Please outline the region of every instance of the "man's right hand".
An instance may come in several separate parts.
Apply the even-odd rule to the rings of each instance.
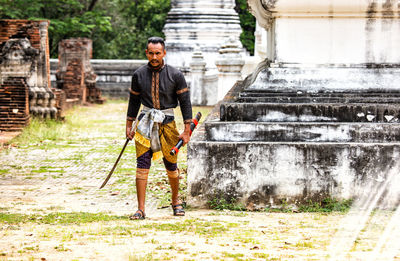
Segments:
[[[135,134],[135,131],[132,131],[132,127],[126,127],[126,138],[130,140],[132,140]]]

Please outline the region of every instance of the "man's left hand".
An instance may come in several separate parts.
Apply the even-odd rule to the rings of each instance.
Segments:
[[[183,143],[183,145],[187,144],[189,142],[190,138],[190,124],[185,124],[185,129],[181,134],[179,137],[179,139],[182,139]]]

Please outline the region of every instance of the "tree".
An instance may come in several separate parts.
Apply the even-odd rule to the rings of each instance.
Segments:
[[[51,57],[57,57],[58,51],[58,43],[63,39],[74,37],[86,37],[91,38],[95,35],[111,31],[112,27],[110,21],[111,17],[107,16],[105,10],[95,9],[97,0],[0,0],[0,19],[20,19],[43,20],[50,20],[49,33],[49,37],[50,53]]]
[[[148,37],[153,36],[157,36],[164,37],[162,30],[164,26],[168,11],[170,10],[170,0],[117,0],[111,1],[103,0],[101,6],[107,6],[107,10],[111,10],[110,14],[112,18],[112,31],[99,35],[93,41],[98,44],[94,50],[94,56],[98,58],[129,59],[146,59],[144,51],[146,47]]]
[[[87,37],[93,39],[93,58],[110,59],[145,59],[145,50],[148,36],[165,36],[162,32],[170,6],[170,0],[0,0],[0,19],[43,19],[50,20],[49,32],[50,54],[53,58],[58,58],[58,42],[64,39],[74,37]],[[254,41],[255,19],[247,10],[246,0],[236,0],[236,6],[235,10],[239,13],[240,21],[243,31],[240,37],[243,45],[250,53],[254,53]]]
[[[254,53],[254,46],[255,38],[254,34],[256,25],[256,20],[254,16],[248,11],[247,4],[247,0],[235,0],[236,4],[235,9],[236,11],[239,15],[240,23],[243,31],[242,32],[240,36],[240,39],[243,45],[250,53],[252,56]]]

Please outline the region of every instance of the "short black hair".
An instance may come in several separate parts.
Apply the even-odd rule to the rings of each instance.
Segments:
[[[165,47],[164,39],[160,37],[154,36],[149,38],[148,37],[147,43],[147,47],[149,44],[150,43],[156,44],[159,43],[163,46],[164,49]]]

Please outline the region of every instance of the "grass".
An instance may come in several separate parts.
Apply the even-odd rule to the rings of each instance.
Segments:
[[[245,211],[246,209],[244,205],[239,203],[240,204],[236,203],[234,199],[229,200],[229,201],[224,198],[222,196],[220,197],[216,197],[211,200],[208,201],[208,204],[211,209],[220,210],[228,210],[241,211]]]
[[[0,169],[0,175],[3,175],[9,173],[10,170],[8,169]]]
[[[272,208],[268,207],[263,210],[271,213],[280,213],[303,212],[320,212],[324,213],[335,212],[347,212],[351,208],[352,200],[339,200],[332,198],[326,198],[322,200],[317,202],[312,201],[308,201],[307,203],[298,205],[298,208],[289,205],[283,201],[281,205],[277,207]],[[214,197],[213,199],[208,201],[208,205],[211,209],[218,210],[246,211],[247,211],[246,207],[242,204],[235,201],[235,199],[227,200],[222,197]]]
[[[96,130],[101,125],[98,119],[92,116],[93,110],[100,107],[99,105],[95,105],[88,107],[76,107],[66,112],[65,120],[63,121],[48,119],[32,118],[30,123],[19,136],[9,142],[15,146],[24,147],[34,146],[37,148],[44,148],[48,149],[53,148],[68,147],[89,140],[86,138],[75,135],[75,133],[79,133],[83,130]],[[112,101],[112,104],[118,104],[123,101]],[[125,125],[122,120],[119,125]]]
[[[65,171],[64,169],[59,167],[45,166],[40,166],[42,167],[38,167],[40,168],[38,169],[31,170],[31,173],[65,173]]]
[[[219,222],[215,222],[201,221],[194,219],[187,219],[183,222],[177,223],[169,223],[151,224],[143,225],[142,228],[149,228],[154,229],[158,231],[172,231],[172,233],[180,233],[184,232],[188,233],[192,233],[200,235],[206,235],[209,237],[214,237],[220,234],[229,230],[225,225]]]
[[[12,150],[1,152],[0,159],[1,168],[0,175],[9,176],[18,182],[28,178],[30,185],[20,190],[5,186],[0,214],[0,235],[4,239],[0,246],[0,255],[6,260],[37,260],[39,253],[51,253],[56,260],[72,259],[113,259],[107,254],[123,252],[126,256],[122,260],[232,260],[291,260],[302,259],[323,260],[323,251],[350,203],[328,199],[318,203],[308,202],[295,210],[285,203],[282,209],[268,209],[264,211],[252,212],[245,210],[245,206],[230,200],[219,198],[209,202],[216,210],[210,211],[187,209],[187,216],[183,218],[172,217],[170,207],[166,215],[154,206],[157,216],[150,211],[145,221],[130,221],[127,216],[108,214],[137,208],[130,200],[135,197],[135,147],[130,143],[106,189],[98,190],[99,186],[117,158],[124,141],[124,128],[126,112],[126,102],[113,101],[103,105],[75,108],[67,113],[65,122],[37,120],[18,138],[12,141],[14,146]],[[161,161],[152,163],[147,196],[162,206],[169,206],[171,193],[163,165]],[[67,200],[84,200],[85,204],[94,204],[94,209],[98,209],[98,202],[108,202],[117,212],[93,213],[70,210],[71,204],[64,204],[60,200],[41,205],[40,198],[49,194]],[[380,233],[383,228],[371,225],[357,240],[356,251],[368,251],[375,233]],[[187,151],[185,146],[178,154],[178,167],[183,170],[188,167],[185,161]],[[186,198],[186,176],[181,182],[181,197]],[[182,129],[180,110],[176,110],[178,128]],[[194,114],[200,109],[205,118],[209,108],[193,108]],[[76,248],[82,250],[82,257],[73,257]],[[110,196],[111,191],[119,191],[119,195]],[[95,115],[103,115],[106,119],[98,119]],[[292,213],[296,211],[316,213]]]
[[[12,140],[12,144],[17,144],[21,146],[26,145],[37,143],[42,143],[45,141],[50,141],[61,140],[65,139],[70,136],[70,129],[67,125],[60,121],[47,119],[32,118],[30,123],[23,131],[20,135]]]
[[[103,213],[96,213],[76,212],[68,213],[57,212],[44,215],[33,214],[31,215],[10,213],[0,213],[0,223],[14,224],[18,224],[31,222],[39,224],[60,224],[65,225],[80,224],[103,221],[122,220],[127,220],[129,217],[123,216],[108,215]]]
[[[346,212],[350,210],[353,201],[352,199],[346,200],[339,200],[332,198],[326,198],[318,202],[309,201],[305,204],[300,205],[298,211],[301,212]]]

